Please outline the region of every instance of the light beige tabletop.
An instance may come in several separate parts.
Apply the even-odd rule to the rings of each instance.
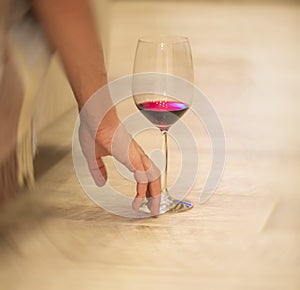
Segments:
[[[136,2],[121,1],[112,3],[111,29],[110,74],[112,79],[131,73],[135,45],[139,36],[155,32],[171,33],[189,36],[192,46],[195,68],[195,83],[208,96],[222,121],[226,138],[226,164],[221,182],[216,192],[208,202],[200,205],[198,200],[210,167],[212,153],[209,138],[202,126],[190,112],[184,118],[198,142],[200,162],[198,178],[188,197],[196,203],[193,210],[179,214],[166,214],[157,218],[138,220],[119,217],[104,211],[89,200],[79,185],[72,166],[71,140],[76,111],[72,111],[60,119],[41,136],[39,154],[36,164],[38,177],[36,191],[25,192],[1,214],[0,233],[0,289],[207,289],[264,289],[292,290],[300,289],[300,197],[299,193],[300,153],[299,116],[300,100],[300,33],[300,6],[296,4],[232,4],[201,2],[142,1]],[[119,191],[132,191],[134,186],[118,179],[111,159],[107,159],[110,181]],[[159,132],[153,131],[137,138],[146,149],[160,143]],[[177,148],[171,141],[170,184],[176,177]],[[135,109],[129,100],[119,107],[121,117]]]

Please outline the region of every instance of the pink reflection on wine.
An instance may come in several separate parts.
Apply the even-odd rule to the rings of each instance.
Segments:
[[[147,119],[160,129],[162,131],[167,131],[171,125],[175,123],[188,109],[188,105],[182,102],[172,101],[153,101],[149,102],[144,102],[137,105],[137,106]]]

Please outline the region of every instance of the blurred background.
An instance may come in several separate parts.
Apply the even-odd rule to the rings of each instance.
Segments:
[[[300,288],[300,199],[299,192],[300,153],[299,116],[300,100],[300,33],[300,1],[267,0],[263,1],[240,0],[226,1],[179,1],[163,0],[159,1],[95,0],[91,2],[103,44],[109,76],[111,80],[131,73],[136,44],[140,36],[156,33],[180,34],[189,37],[193,54],[196,84],[212,103],[221,119],[226,137],[226,164],[221,182],[215,194],[207,203],[200,205],[198,199],[210,168],[212,151],[209,138],[202,124],[198,123],[191,111],[183,118],[198,141],[200,160],[198,178],[189,196],[195,203],[194,210],[176,215],[167,214],[156,219],[132,220],[112,215],[92,203],[82,190],[74,172],[71,153],[71,143],[74,123],[77,115],[76,105],[57,56],[47,56],[40,37],[36,42],[20,37],[18,30],[12,34],[12,41],[21,60],[27,58],[25,51],[36,52],[44,62],[43,66],[35,59],[35,67],[45,67],[42,74],[38,69],[32,73],[32,65],[25,62],[23,69],[39,85],[24,117],[33,133],[36,151],[25,164],[34,159],[35,181],[28,174],[30,168],[24,169],[25,182],[31,186],[11,187],[9,197],[3,192],[8,188],[3,180],[2,196],[6,197],[0,213],[0,269],[1,289],[150,289],[182,289],[188,287],[192,289],[284,289],[295,290]],[[112,160],[107,158],[111,184],[122,191],[134,190],[134,184],[119,183]],[[13,147],[2,138],[0,145],[0,172],[7,170],[6,159]],[[145,149],[161,141],[156,131],[147,136],[136,136]],[[124,117],[135,110],[131,99],[119,106],[119,114]],[[3,102],[0,118],[2,125],[9,119]],[[40,33],[29,25],[26,31],[28,37]],[[171,159],[177,155],[175,143],[171,141]],[[171,181],[178,172],[170,166]]]

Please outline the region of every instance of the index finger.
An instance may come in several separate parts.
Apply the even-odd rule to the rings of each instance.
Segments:
[[[157,215],[161,214],[160,213],[161,192],[161,185],[160,178],[157,179],[153,181],[148,184],[147,196],[148,202],[148,207],[152,214]]]

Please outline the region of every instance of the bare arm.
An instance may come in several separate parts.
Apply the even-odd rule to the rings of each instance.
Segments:
[[[38,18],[45,30],[54,48],[57,49],[60,55],[68,78],[78,103],[80,109],[86,101],[97,89],[106,84],[107,78],[102,48],[101,44],[98,38],[88,0],[33,0],[34,8]]]
[[[64,67],[78,104],[80,110],[92,94],[107,83],[107,78],[101,44],[98,40],[92,14],[90,9],[88,0],[33,0],[36,13],[50,40],[55,49],[57,49],[61,57]],[[95,135],[89,133],[89,122],[81,119],[81,124],[79,132],[79,137],[81,141],[82,150],[87,160],[90,171],[97,185],[101,186],[107,178],[107,173],[101,157],[108,155],[113,155],[129,169],[133,172],[137,182],[137,192],[136,197],[133,202],[133,208],[137,211],[144,198],[148,198],[148,206],[152,213],[157,214],[159,209],[160,199],[160,184],[159,171],[149,159],[139,145],[135,142],[124,128],[119,132],[123,139],[116,141],[117,147],[112,150],[113,144],[113,137],[119,127],[120,123],[116,113],[115,107],[112,107],[103,119]],[[126,146],[126,139],[128,142]]]

